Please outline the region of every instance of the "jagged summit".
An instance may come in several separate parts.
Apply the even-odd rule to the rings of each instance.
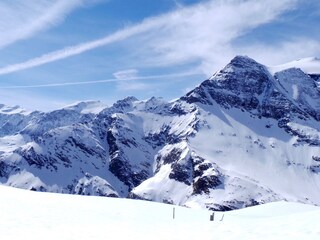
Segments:
[[[131,96],[129,97],[127,97],[121,100],[119,100],[114,104],[113,104],[112,108],[120,109],[124,111],[129,110],[127,109],[132,109],[134,101],[135,102],[139,100],[135,97]]]
[[[273,77],[266,67],[247,57],[237,56],[224,68],[212,76],[209,80],[205,81],[198,87],[181,98],[190,103],[198,102],[205,104],[211,104],[215,102],[226,108],[240,108],[259,116],[270,117],[278,119],[285,117],[289,118],[294,117],[292,113],[300,118],[311,117],[318,120],[319,108],[319,92],[316,81],[311,77],[298,68],[291,68],[275,73]]]
[[[175,101],[167,102],[159,98],[151,98],[143,101],[130,97],[118,101],[109,107],[99,102],[82,102],[57,110],[45,113],[35,112],[21,115],[18,108],[11,109],[0,105],[0,184],[34,190],[77,194],[116,197],[128,197],[217,210],[229,210],[278,200],[295,201],[320,205],[320,95],[316,76],[305,72],[299,68],[282,69],[275,73],[263,65],[248,57],[236,56],[228,65],[185,95]]]
[[[260,95],[262,92],[266,84],[270,84],[269,83],[272,79],[270,74],[267,70],[265,66],[248,57],[237,56],[224,68],[218,72],[209,79],[212,81],[217,82],[217,87],[226,90],[232,90],[236,94],[255,94]]]
[[[220,79],[215,76],[218,74],[231,72],[229,73],[234,73],[238,71],[246,71],[250,69],[255,69],[258,71],[264,68],[264,66],[257,62],[253,59],[247,56],[236,56],[231,60],[229,64],[220,71],[213,75],[209,80],[218,80]]]
[[[194,102],[198,102],[206,104],[212,104],[212,102],[216,102],[227,108],[232,107],[237,107],[244,108],[247,110],[252,110],[257,108],[260,103],[260,95],[264,94],[267,87],[273,85],[273,81],[272,77],[265,67],[248,57],[237,56],[224,68],[212,76],[209,80],[205,81],[198,87],[186,95],[183,99],[190,103]]]

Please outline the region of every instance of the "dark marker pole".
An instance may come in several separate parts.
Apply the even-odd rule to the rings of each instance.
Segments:
[[[173,219],[175,219],[175,208],[173,206]]]
[[[210,221],[214,221],[214,211],[210,216]]]

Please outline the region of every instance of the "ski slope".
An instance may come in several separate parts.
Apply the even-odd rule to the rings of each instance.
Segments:
[[[292,239],[320,239],[320,207],[295,203],[279,202],[223,213],[221,212],[215,213],[215,221],[209,221],[211,212],[204,210],[198,210],[151,202],[123,199],[98,197],[35,192],[0,186],[0,233],[1,239],[9,240],[14,239],[57,239],[61,240],[68,239],[140,239],[216,239]],[[173,208],[175,208],[175,219],[173,219]],[[224,214],[223,221],[220,220]]]

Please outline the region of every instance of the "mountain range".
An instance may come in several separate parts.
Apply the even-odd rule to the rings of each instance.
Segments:
[[[316,58],[309,58],[274,67],[267,67],[246,56],[236,56],[229,64],[194,89],[178,99],[168,102],[160,98],[153,98],[143,101],[130,97],[118,101],[111,106],[95,101],[82,102],[49,112],[28,112],[18,107],[10,107],[0,104],[0,184],[9,186],[38,191],[139,199],[161,202],[196,208],[206,208],[212,210],[229,210],[281,200],[298,202],[320,205],[320,60]]]

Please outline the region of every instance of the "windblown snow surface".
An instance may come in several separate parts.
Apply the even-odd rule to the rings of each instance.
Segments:
[[[0,233],[1,239],[9,240],[18,239],[44,239],[48,240],[55,239],[63,240],[68,239],[137,239],[141,240],[146,239],[216,239],[292,239],[320,239],[320,207],[296,203],[278,202],[227,212],[216,212],[214,221],[210,221],[211,211],[191,209],[164,204],[145,201],[113,198],[105,198],[89,196],[68,195],[27,191],[4,186],[0,186]],[[175,208],[175,219],[173,219],[173,208]]]

